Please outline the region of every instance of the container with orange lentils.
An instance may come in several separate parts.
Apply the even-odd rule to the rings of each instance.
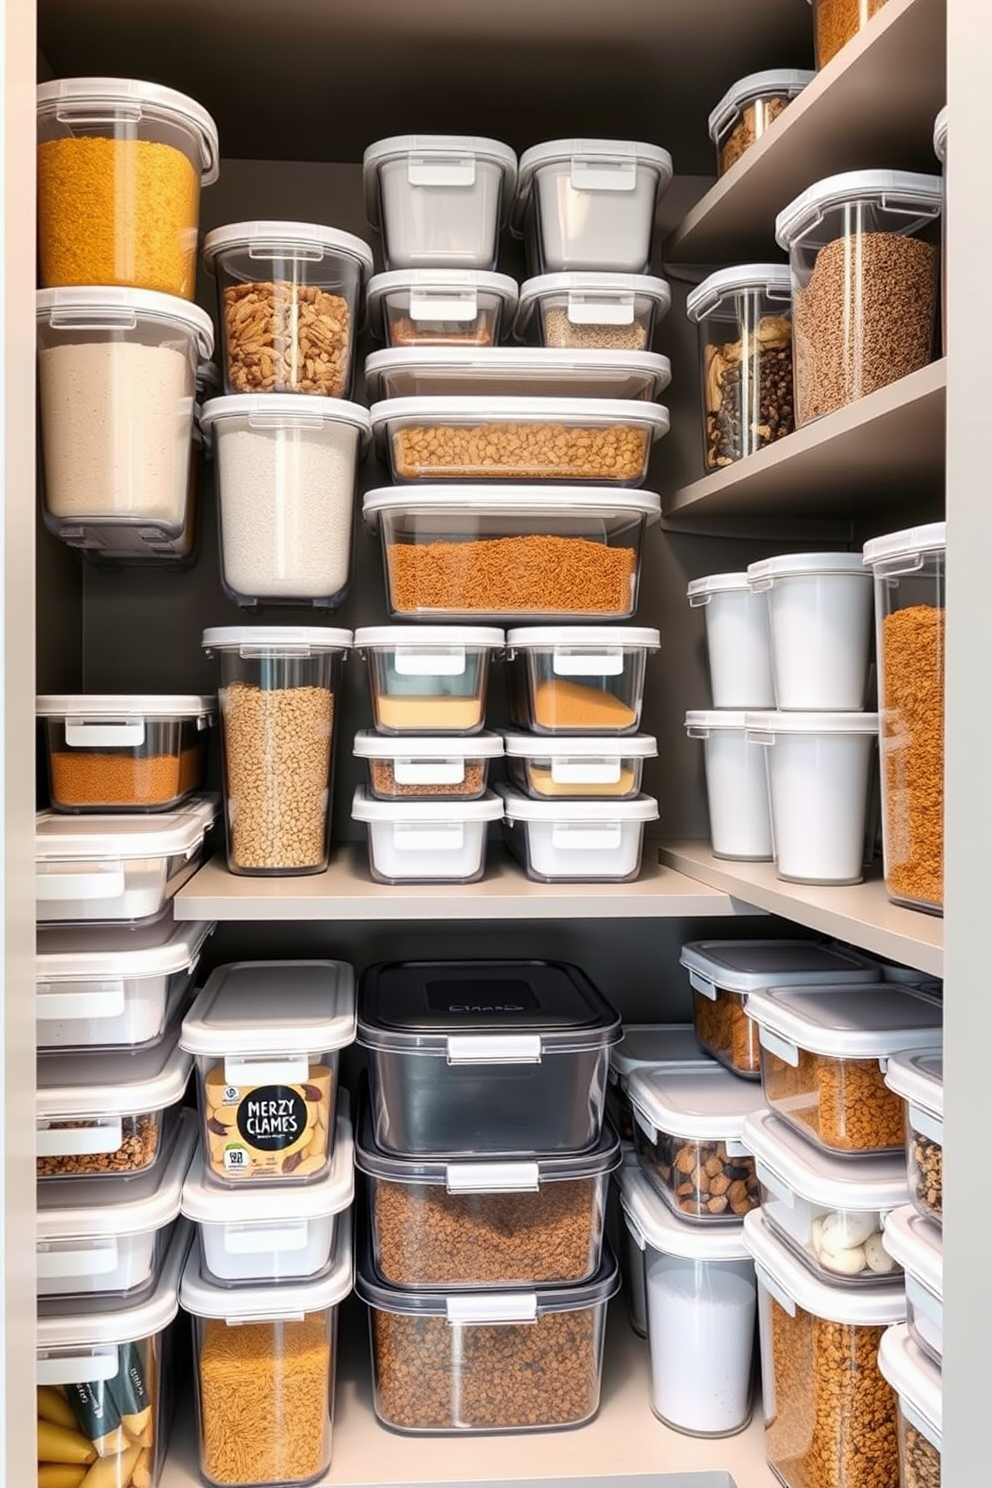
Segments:
[[[63,812],[153,812],[170,810],[203,783],[206,774],[208,732],[216,717],[216,699],[203,696],[84,695],[50,695],[37,698],[36,713],[43,726],[52,807]]]
[[[511,661],[510,710],[514,725],[538,734],[623,735],[636,733],[640,723],[648,656],[661,646],[658,630],[632,626],[545,626],[514,629],[507,633],[507,653]]]

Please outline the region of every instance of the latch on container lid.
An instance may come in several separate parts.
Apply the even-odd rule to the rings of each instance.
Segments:
[[[445,1172],[445,1183],[448,1192],[453,1194],[464,1193],[483,1194],[501,1192],[538,1192],[540,1187],[538,1162],[520,1162],[460,1163],[447,1165]]]
[[[542,1059],[542,1041],[540,1035],[514,1035],[486,1034],[482,1035],[449,1035],[446,1041],[447,1063],[452,1064],[507,1064],[540,1063]]]
[[[469,322],[474,320],[478,313],[478,297],[475,288],[469,288],[459,291],[452,289],[434,289],[418,287],[410,289],[409,300],[409,316],[416,323],[441,321],[458,322]]]
[[[494,1292],[445,1297],[445,1311],[447,1322],[453,1326],[478,1324],[497,1325],[532,1323],[537,1321],[537,1294],[532,1292],[519,1294]]]

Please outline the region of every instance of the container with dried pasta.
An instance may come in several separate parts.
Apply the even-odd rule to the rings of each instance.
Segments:
[[[633,734],[640,723],[648,655],[658,651],[661,636],[657,630],[641,627],[562,627],[517,628],[507,633],[507,650],[510,661],[510,714],[515,726],[540,734]]]
[[[639,734],[620,737],[581,735],[543,735],[507,732],[504,741],[509,779],[523,792],[536,800],[561,799],[628,800],[640,794],[645,759],[657,757],[657,742],[651,735]]]
[[[668,281],[647,275],[606,272],[575,271],[538,275],[522,283],[514,333],[516,338],[550,348],[573,350],[591,349],[642,352],[651,349],[655,328],[670,308],[671,293]]]
[[[368,661],[373,719],[377,732],[388,735],[426,734],[475,735],[484,727],[491,658],[502,651],[505,637],[501,629],[479,626],[377,626],[360,628],[355,634],[355,645]]]
[[[914,1343],[907,1326],[901,1324],[889,1327],[882,1336],[879,1352],[879,1368],[897,1396],[901,1488],[941,1488],[942,1428],[942,1373]]]
[[[773,69],[749,75],[735,83],[727,92],[709,116],[708,131],[716,147],[717,175],[722,176],[761,138],[775,120],[815,77],[812,71],[795,69]]]
[[[636,880],[641,870],[645,825],[659,818],[658,802],[646,793],[627,800],[538,800],[507,785],[497,787],[504,805],[503,830],[508,850],[520,863],[529,878],[541,882],[622,882]]]
[[[355,758],[367,760],[369,795],[383,801],[428,798],[439,800],[478,800],[486,793],[491,761],[503,756],[503,741],[500,735],[489,733],[441,738],[434,735],[405,735],[399,738],[363,730],[355,736],[353,752]]]
[[[517,307],[517,283],[507,275],[481,270],[436,267],[399,269],[376,275],[369,281],[367,303],[372,334],[391,347],[493,347],[504,337]]]

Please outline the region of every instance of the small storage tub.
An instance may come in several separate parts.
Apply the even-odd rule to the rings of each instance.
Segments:
[[[758,1024],[761,1047],[762,1084],[766,1103],[805,1137],[830,1153],[866,1154],[903,1151],[904,1117],[901,1099],[884,1083],[886,1061],[900,1051],[940,1049],[942,1015],[941,1002],[924,992],[869,980],[865,985],[766,989],[748,994],[748,1015]]]
[[[622,1042],[613,1046],[610,1052],[609,1085],[607,1096],[607,1112],[625,1144],[633,1144],[635,1133],[633,1112],[628,1093],[629,1079],[635,1071],[642,1068],[667,1068],[711,1063],[710,1057],[700,1047],[692,1024],[655,1025],[624,1023]]]
[[[872,576],[864,569],[861,554],[837,552],[783,555],[751,564],[746,572],[752,593],[767,595],[775,692],[778,708],[784,711],[856,711],[864,708],[872,632]]]
[[[648,654],[656,652],[661,644],[659,631],[642,627],[582,627],[515,628],[507,633],[507,653],[512,664],[510,678],[510,714],[515,726],[541,734],[633,734],[640,724]]]
[[[316,1181],[327,1173],[333,1152],[339,1051],[354,1041],[356,1022],[353,967],[341,961],[235,962],[215,969],[182,1023],[181,1046],[196,1058],[204,1162],[213,1182],[231,1186],[269,1184],[281,1187]]]
[[[731,860],[769,861],[774,857],[766,764],[763,751],[748,740],[745,711],[729,710],[694,710],[684,716],[688,738],[704,740],[704,768],[712,850],[716,857]]]
[[[667,314],[671,303],[671,290],[667,280],[646,275],[603,272],[568,272],[540,275],[526,281],[520,288],[520,303],[514,330],[516,338],[556,349],[573,351],[587,349],[641,352],[650,350],[657,324]]]
[[[358,1041],[368,1052],[374,1140],[385,1152],[402,1157],[443,1155],[468,1160],[589,1152],[601,1137],[610,1047],[622,1039],[620,1017],[579,969],[559,962],[496,960],[381,963],[368,969],[362,981]]]
[[[498,787],[503,802],[504,836],[509,850],[524,868],[528,878],[541,882],[622,882],[635,880],[640,875],[645,823],[659,820],[658,802],[644,793],[630,800],[537,800],[509,786]]]
[[[879,1353],[879,1369],[896,1393],[898,1409],[899,1455],[902,1488],[940,1488],[942,1447],[942,1380],[940,1371],[915,1344],[905,1324],[889,1327],[882,1336]]]
[[[746,572],[709,575],[689,582],[687,594],[690,607],[703,609],[712,700],[715,709],[772,708],[775,703],[767,598],[764,594],[751,591]]]
[[[504,631],[485,627],[451,626],[378,626],[359,629],[355,634],[355,646],[368,660],[373,718],[377,732],[390,735],[423,734],[472,735],[484,727],[488,691],[490,658],[504,648]]]
[[[478,399],[508,395],[528,398],[656,400],[671,382],[671,365],[667,356],[646,351],[594,350],[561,351],[544,347],[501,347],[497,348],[432,347],[392,348],[370,354],[365,365],[366,392],[370,401],[411,397],[470,397]]]
[[[537,735],[507,732],[504,739],[508,775],[512,783],[534,800],[629,800],[640,794],[644,760],[657,757],[657,742],[652,736],[640,734],[617,737],[581,735]]]
[[[378,883],[472,883],[484,877],[488,823],[500,820],[503,813],[500,798],[488,790],[477,800],[378,800],[363,786],[357,787],[352,802],[352,819],[367,825],[370,877]]]
[[[885,1085],[905,1102],[905,1126],[909,1189],[912,1201],[922,1216],[942,1226],[943,1208],[943,1125],[944,1109],[942,1052],[931,1052],[898,1054],[888,1061],[885,1076]]]
[[[504,337],[516,311],[518,294],[515,280],[503,274],[486,271],[451,268],[412,268],[378,274],[368,282],[367,305],[373,335],[391,347],[435,347],[439,346],[494,347]]]
[[[405,735],[399,738],[363,731],[354,736],[353,757],[368,761],[368,794],[375,799],[385,801],[414,799],[477,800],[486,794],[491,759],[503,757],[503,741],[499,735],[484,733],[463,737],[438,738],[434,735]]]
[[[717,175],[722,177],[761,138],[775,120],[817,75],[812,71],[796,69],[773,69],[747,75],[730,88],[709,116],[708,131],[716,149]]]
[[[906,1205],[887,1216],[884,1232],[885,1246],[893,1260],[905,1272],[906,1316],[909,1333],[915,1343],[938,1368],[942,1367],[944,1326],[942,1236],[940,1228],[920,1215],[912,1205]]]

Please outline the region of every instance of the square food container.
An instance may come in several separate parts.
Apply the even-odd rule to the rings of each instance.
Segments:
[[[940,1488],[942,1445],[942,1380],[940,1371],[915,1344],[906,1324],[889,1327],[882,1336],[879,1353],[879,1368],[897,1395],[901,1482],[904,1488]]]
[[[440,738],[434,735],[405,735],[399,738],[363,731],[354,737],[353,755],[368,762],[368,794],[374,799],[386,801],[419,799],[478,800],[486,794],[491,759],[503,757],[503,740],[499,735],[488,733]]]
[[[643,535],[660,517],[660,499],[655,493],[599,487],[513,485],[494,490],[478,485],[423,485],[415,487],[386,487],[367,492],[363,503],[366,526],[382,538],[387,609],[395,619],[529,621],[629,620],[636,609]]]
[[[586,349],[564,351],[543,347],[517,346],[476,349],[459,347],[395,348],[372,353],[365,362],[366,395],[372,400],[412,397],[519,397],[619,399],[653,402],[672,381],[669,357],[647,351],[600,350]]]
[[[623,1035],[619,1016],[579,968],[546,960],[382,962],[366,971],[361,987],[358,1043],[367,1050],[374,1137],[380,1149],[397,1156],[447,1156],[468,1160],[587,1152],[600,1141],[610,1049]]]
[[[352,800],[352,819],[366,824],[370,875],[376,883],[472,883],[482,878],[485,870],[488,823],[502,819],[503,809],[499,797],[489,790],[476,800],[379,800],[363,786],[358,786]]]
[[[156,919],[200,865],[208,836],[219,813],[219,800],[213,793],[194,797],[172,811],[154,815],[66,815],[47,810],[36,816],[36,910],[38,925],[59,924],[67,925],[137,923]]]
[[[747,728],[748,714],[742,710],[690,710],[685,716],[686,737],[704,741],[704,771],[711,847],[715,857],[743,861],[770,861],[774,855],[766,762],[763,749],[749,740]]]
[[[657,651],[661,643],[659,631],[643,627],[604,627],[584,626],[512,629],[507,636],[507,652],[510,663],[510,715],[515,726],[540,734],[634,734],[640,723],[648,655]]]
[[[356,1293],[369,1307],[372,1350],[374,1409],[380,1423],[407,1434],[452,1434],[550,1430],[583,1425],[598,1412],[607,1304],[621,1286],[616,1260],[607,1246],[597,1275],[578,1285],[512,1291],[500,1290],[448,1293],[391,1287],[377,1274],[372,1260],[370,1240],[366,1235],[358,1266]]]
[[[609,1118],[618,1131],[624,1144],[632,1144],[634,1140],[634,1118],[628,1092],[630,1076],[640,1068],[677,1067],[711,1063],[710,1057],[700,1047],[692,1024],[649,1025],[624,1023],[622,1041],[611,1048],[608,1078],[607,1111]]]
[[[628,1095],[634,1114],[634,1139],[641,1168],[671,1210],[683,1219],[709,1225],[737,1222],[760,1202],[754,1162],[742,1141],[745,1118],[762,1106],[759,1089],[740,1080],[714,1062],[688,1067],[635,1069],[628,1080]]]
[[[339,1051],[354,1041],[356,1022],[353,968],[339,961],[236,962],[214,969],[182,1024],[181,1046],[196,1059],[204,1164],[211,1180],[225,1186],[269,1184],[283,1187],[315,1181],[327,1172],[333,1152]]]
[[[603,272],[566,272],[534,276],[521,286],[519,307],[514,327],[515,338],[546,347],[572,351],[588,349],[642,352],[650,350],[657,323],[667,314],[671,303],[671,290],[667,280],[646,275]]]
[[[216,926],[210,922],[174,922],[166,915],[144,927],[38,929],[35,983],[37,1050],[100,1050],[121,1047],[138,1049],[155,1043],[186,1009],[204,942]]]
[[[183,1273],[180,1296],[182,1308],[192,1317],[200,1471],[205,1482],[220,1488],[278,1488],[313,1483],[327,1471],[331,1460],[339,1306],[353,1288],[351,1224],[338,1224],[332,1267],[317,1279],[236,1287],[214,1285],[204,1271],[200,1244],[193,1246]]]
[[[938,1368],[942,1366],[944,1321],[943,1288],[943,1250],[941,1229],[916,1211],[914,1206],[907,1204],[887,1216],[883,1235],[885,1247],[894,1261],[905,1272],[906,1318],[911,1339]]]
[[[470,735],[484,728],[491,656],[502,651],[505,639],[502,630],[486,627],[448,626],[378,626],[361,628],[355,634],[355,646],[367,658],[374,725],[379,733],[392,735],[419,734]]]
[[[36,698],[36,715],[43,723],[51,800],[54,809],[67,812],[158,811],[171,810],[203,783],[206,770],[208,733],[216,720],[216,698],[208,696],[121,695],[47,695]]]
[[[901,1100],[884,1082],[887,1060],[900,1051],[940,1049],[942,1013],[940,1000],[919,989],[867,981],[865,985],[766,989],[748,994],[747,1014],[758,1024],[763,1092],[768,1105],[809,1140],[830,1152],[865,1154],[904,1150],[904,1112]]]
[[[503,738],[510,781],[527,795],[537,800],[562,799],[585,799],[628,800],[640,795],[644,760],[657,757],[657,740],[652,736],[640,734],[617,737],[581,735],[538,735],[522,733],[506,733]]]
[[[722,176],[760,139],[775,120],[815,77],[814,71],[778,68],[751,74],[737,81],[727,92],[708,117],[708,132],[716,148],[717,175]],[[845,3],[858,4],[861,0],[845,0]]]
[[[541,882],[614,882],[635,880],[640,874],[645,823],[659,819],[658,801],[644,794],[629,800],[606,801],[594,800],[537,800],[509,786],[498,787],[503,803],[504,837],[509,850],[524,868],[528,878]]]
[[[939,1052],[898,1054],[888,1061],[885,1076],[885,1084],[905,1102],[906,1148],[910,1196],[919,1213],[941,1226],[943,1214],[943,1055]]]
[[[179,1220],[153,1291],[143,1299],[112,1308],[95,1298],[55,1299],[39,1301],[36,1344],[37,1418],[39,1482],[44,1482],[45,1467],[71,1457],[99,1488],[133,1488],[136,1476],[150,1488],[157,1488],[166,1455],[174,1408],[177,1331],[170,1326],[177,1317],[179,1280],[191,1240],[190,1226]]]
[[[516,281],[507,275],[479,270],[434,267],[396,270],[375,275],[368,284],[367,305],[372,334],[392,348],[445,346],[494,347],[503,338],[516,312],[518,293]]]

